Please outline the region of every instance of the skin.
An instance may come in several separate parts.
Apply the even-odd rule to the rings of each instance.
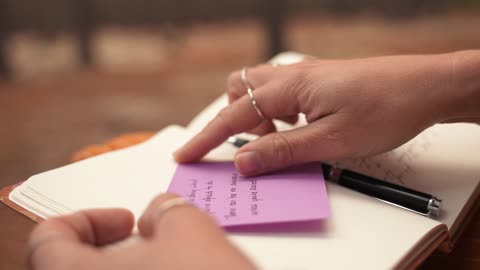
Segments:
[[[153,200],[139,221],[138,227],[141,235],[141,240],[128,245],[119,246],[114,248],[103,248],[106,244],[117,242],[130,236],[134,224],[133,215],[125,209],[98,209],[79,212],[72,215],[49,219],[38,225],[31,234],[29,243],[30,249],[30,254],[29,258],[32,269],[44,270],[67,269],[162,269],[204,269],[208,270],[239,269],[255,269],[254,265],[227,239],[224,233],[207,214],[190,205],[175,206],[158,217],[158,208],[163,202],[177,196],[170,194],[164,194]]]
[[[312,161],[333,160],[374,155],[396,148],[435,123],[466,122],[480,123],[480,51],[463,51],[449,54],[417,56],[394,56],[349,60],[309,60],[295,65],[278,67],[262,65],[249,69],[248,80],[255,89],[254,96],[267,120],[262,120],[255,111],[247,96],[238,70],[228,78],[227,89],[230,105],[225,108],[197,135],[173,155],[178,162],[192,162],[200,159],[211,150],[225,141],[229,136],[250,130],[262,136],[238,150],[234,160],[237,170],[245,176],[269,172],[295,164]],[[122,209],[90,210],[48,220],[37,226],[31,234],[29,259],[32,269],[237,269],[255,269],[254,264],[229,242],[224,233],[209,216],[190,205],[176,206],[158,216],[158,206],[175,195],[164,194],[154,200],[139,220],[138,227],[142,238],[133,244],[107,248],[102,247],[126,238],[131,234],[134,223],[132,214]],[[299,113],[305,113],[309,125],[285,132],[276,132],[270,119],[278,119],[295,124]]]
[[[263,136],[239,149],[235,157],[235,164],[238,171],[245,175],[262,174],[300,163],[372,156],[396,148],[434,124],[446,122],[480,122],[480,51],[463,51],[454,53],[435,55],[392,56],[349,60],[309,60],[294,65],[277,67],[262,65],[248,69],[248,81],[255,88],[254,97],[267,120],[262,120],[252,106],[242,83],[239,70],[231,74],[227,84],[229,103],[204,129],[175,153],[174,158],[181,163],[198,161],[212,149],[224,142],[230,136],[250,130]],[[276,132],[270,119],[280,119],[293,124],[299,113],[305,113],[308,125],[285,132]]]

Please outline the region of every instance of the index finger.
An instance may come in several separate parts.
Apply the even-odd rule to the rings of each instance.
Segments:
[[[216,116],[205,128],[182,147],[174,153],[174,157],[177,162],[192,162],[198,160],[210,151],[224,142],[229,137],[236,134],[250,130],[254,128],[261,123],[263,119],[258,115],[247,94],[242,97],[219,112]],[[262,111],[265,118],[270,119],[299,113],[299,109],[297,97],[294,92],[285,89],[289,89],[284,86],[277,88],[273,85],[268,85],[258,89],[253,92],[258,108]]]

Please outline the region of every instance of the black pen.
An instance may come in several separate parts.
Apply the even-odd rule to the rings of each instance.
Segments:
[[[432,195],[421,192],[405,187],[347,170],[334,167],[325,163],[322,163],[322,168],[324,176],[327,180],[334,182],[340,185],[364,194],[368,195],[385,202],[425,216],[435,216],[439,215],[441,206],[441,200]],[[250,141],[234,137],[230,137],[227,141],[237,147],[241,147]]]

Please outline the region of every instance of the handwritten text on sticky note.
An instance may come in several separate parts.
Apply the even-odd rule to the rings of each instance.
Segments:
[[[225,226],[246,225],[287,222],[309,221],[327,218],[330,214],[330,210],[324,181],[320,164],[311,164],[293,168],[267,175],[252,177],[243,177],[236,171],[232,162],[182,164],[178,166],[168,190],[182,196],[213,216],[219,224]]]

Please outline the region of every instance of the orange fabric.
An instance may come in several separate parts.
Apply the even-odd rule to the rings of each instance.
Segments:
[[[156,133],[150,132],[138,132],[134,133],[130,133],[119,136],[112,139],[102,144],[94,145],[89,145],[73,154],[71,161],[74,162],[89,158],[94,156],[115,150],[122,149],[145,141],[152,137]]]

